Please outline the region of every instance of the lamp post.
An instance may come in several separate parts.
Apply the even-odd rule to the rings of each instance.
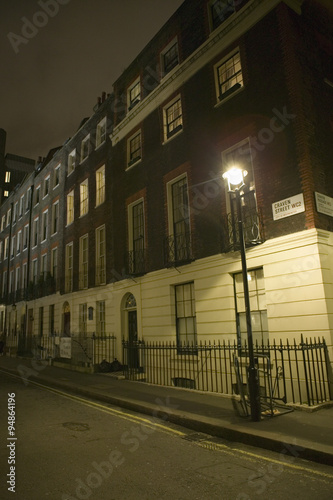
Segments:
[[[251,316],[248,283],[248,278],[244,237],[241,201],[241,190],[244,185],[244,178],[247,174],[247,171],[236,167],[234,167],[223,174],[223,178],[228,180],[228,192],[235,194],[236,199],[237,217],[239,234],[243,283],[247,331],[247,337],[249,356],[248,378],[249,400],[250,398],[251,420],[254,421],[260,421],[261,417],[260,395],[259,388],[258,370],[256,366],[253,347],[253,342]]]

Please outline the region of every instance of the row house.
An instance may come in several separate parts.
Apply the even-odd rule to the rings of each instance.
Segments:
[[[0,236],[0,244],[7,253],[1,265],[3,289],[3,328],[14,329],[6,311],[16,304],[16,327],[32,335],[111,335],[117,338],[117,358],[122,359],[121,340],[195,342],[228,340],[240,343],[246,340],[245,307],[235,201],[222,177],[231,166],[240,166],[247,172],[241,198],[248,266],[248,279],[254,340],[263,341],[316,336],[323,336],[332,344],[333,221],[332,120],[333,113],[332,16],[315,0],[186,0],[116,81],[111,96],[103,94],[90,118],[83,121],[74,136],[50,155],[0,208],[4,226]],[[16,254],[12,261],[8,255],[28,223],[30,242],[27,258],[27,281],[22,281],[24,261]],[[25,220],[14,228],[11,219],[14,206],[30,187],[32,200]],[[16,266],[21,268],[18,288],[32,287],[22,303],[9,299],[15,288]]]

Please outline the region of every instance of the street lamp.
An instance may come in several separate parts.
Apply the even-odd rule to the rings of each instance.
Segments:
[[[245,185],[244,178],[247,174],[247,171],[236,167],[233,167],[223,174],[223,178],[228,180],[228,192],[231,194],[235,194],[236,199],[237,215],[240,245],[244,294],[246,316],[247,336],[249,355],[248,380],[249,395],[252,421],[260,421],[261,417],[260,395],[259,386],[258,371],[255,362],[253,346],[253,342],[251,318],[250,304],[248,284],[248,278],[246,258],[245,247],[241,201],[241,188]]]

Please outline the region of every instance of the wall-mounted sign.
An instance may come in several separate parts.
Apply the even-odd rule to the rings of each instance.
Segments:
[[[274,220],[278,220],[282,218],[288,217],[305,211],[304,200],[302,192],[301,194],[276,202],[272,204],[273,218]]]
[[[319,193],[315,192],[315,196],[317,211],[320,213],[322,213],[330,216],[333,217],[333,198],[330,197]]]
[[[60,339],[60,357],[63,358],[71,358],[71,338],[65,337],[64,337]]]

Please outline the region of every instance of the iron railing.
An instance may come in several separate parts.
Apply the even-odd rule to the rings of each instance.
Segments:
[[[146,273],[146,251],[145,249],[141,249],[139,250],[133,250],[128,252],[127,255],[127,270],[128,274],[134,276],[141,275]]]
[[[235,371],[235,361],[236,357],[241,377],[246,385],[247,369],[249,362],[247,345],[243,345],[241,351],[236,343],[226,342],[201,342],[195,345],[185,345],[181,347],[174,342],[135,342],[123,341],[123,356],[124,374],[128,380],[140,380],[153,384],[168,386],[175,386],[230,395],[234,394],[237,383],[237,379]],[[265,397],[271,396],[283,403],[297,403],[311,406],[331,400],[330,364],[325,340],[304,340],[302,336],[301,342],[271,343],[255,346],[255,353],[259,371],[261,394]]]
[[[165,239],[165,263],[166,267],[170,267],[179,265],[187,263],[193,260],[191,245],[191,240],[189,232],[185,232],[170,236]]]

